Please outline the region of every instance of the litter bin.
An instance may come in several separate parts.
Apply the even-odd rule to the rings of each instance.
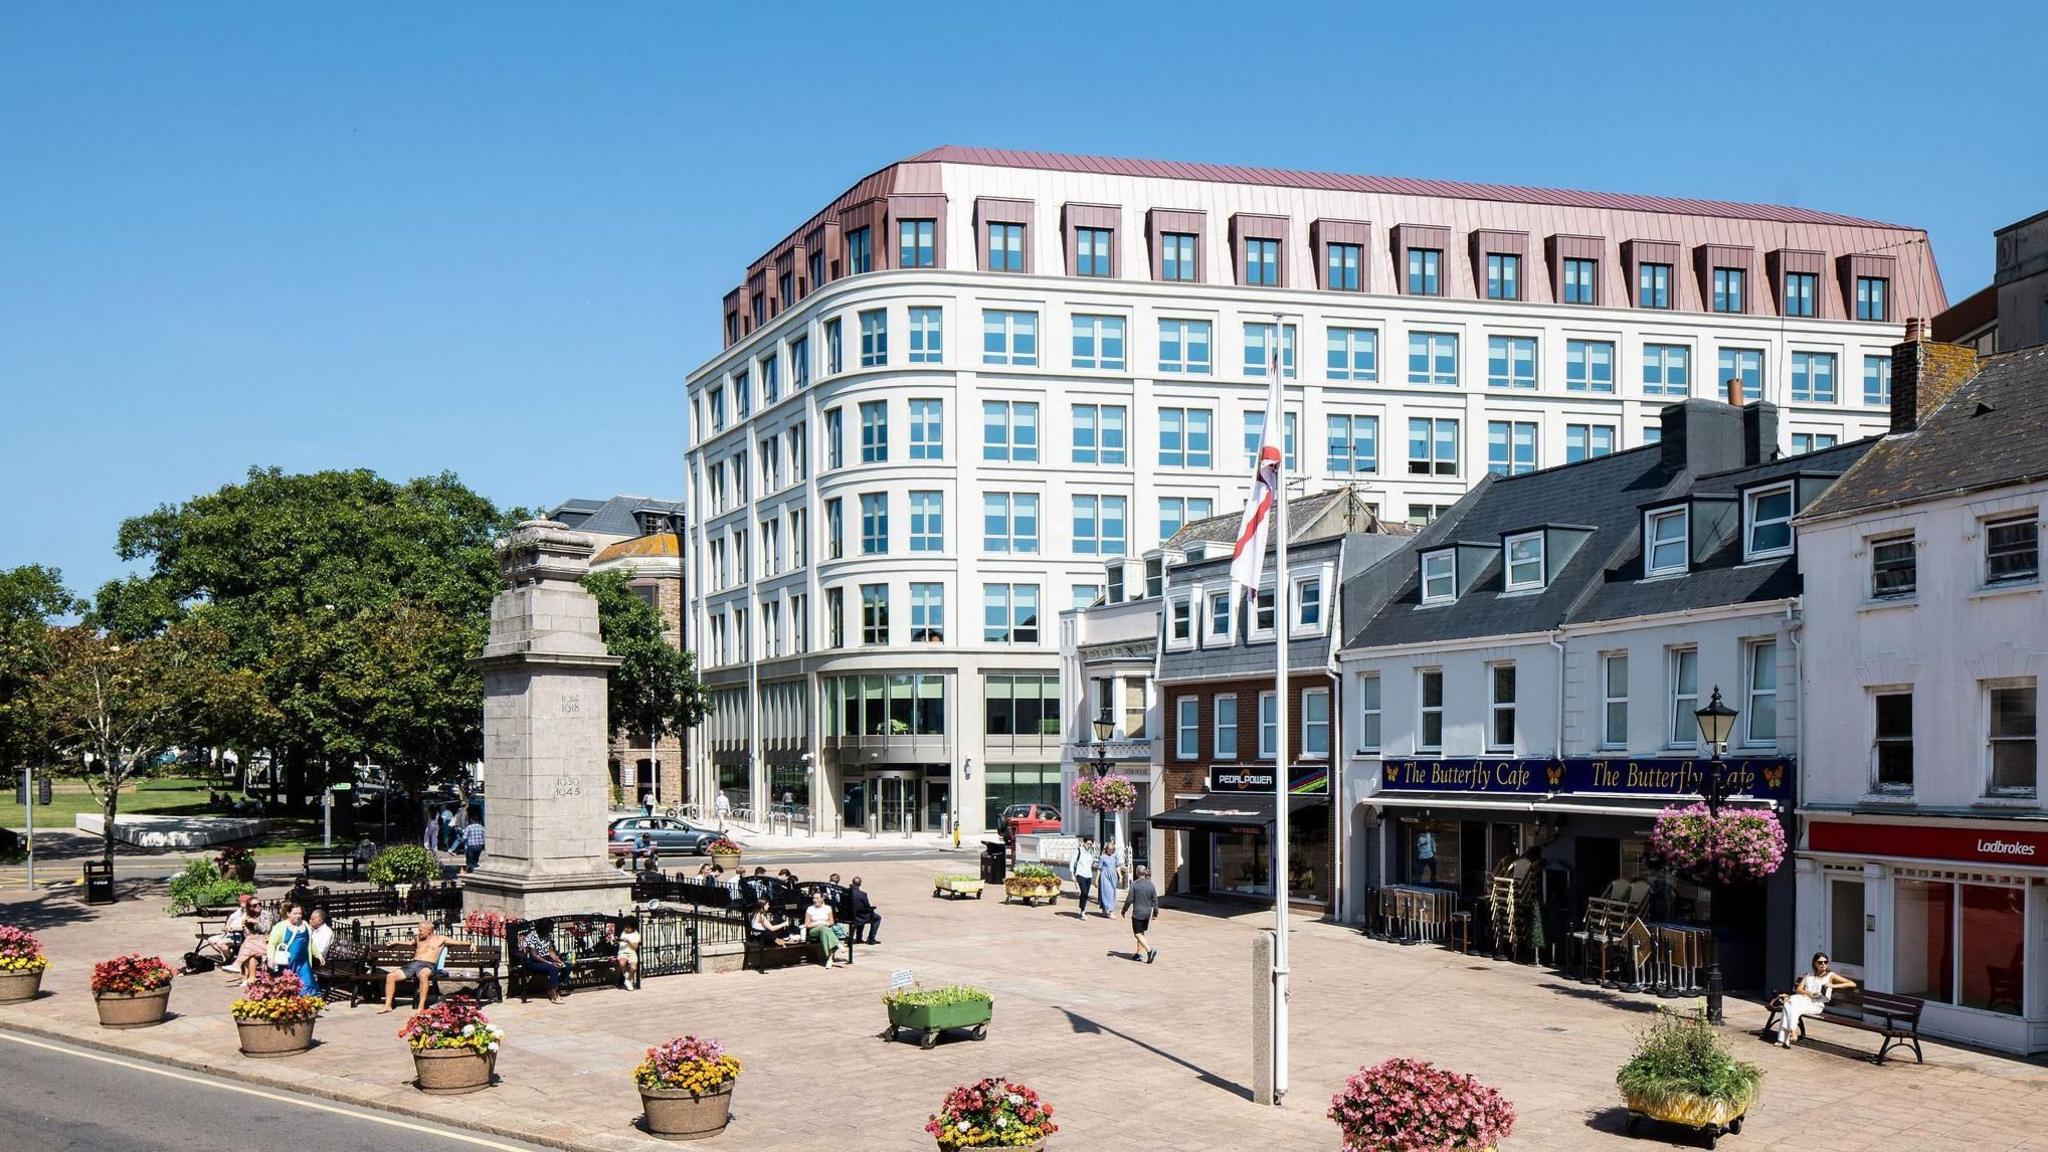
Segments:
[[[984,883],[998,885],[1004,882],[1007,872],[1007,845],[1001,841],[986,841],[981,858],[981,866],[980,877]]]
[[[109,904],[116,902],[112,864],[99,861],[89,861],[84,863],[85,902],[90,905]]]

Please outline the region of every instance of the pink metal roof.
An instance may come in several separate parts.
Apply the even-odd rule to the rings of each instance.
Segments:
[[[932,162],[1167,179],[1176,179],[1366,193],[1377,193],[1715,217],[1778,222],[1898,229],[1902,226],[1802,208],[1619,193],[1592,192],[1435,180],[1356,175],[1173,161],[1117,158],[945,145],[906,159],[904,163]]]

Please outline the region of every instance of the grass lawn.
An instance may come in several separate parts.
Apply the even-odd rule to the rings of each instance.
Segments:
[[[119,813],[204,813],[210,785],[202,780],[171,777],[144,780],[123,789],[118,808]],[[36,805],[34,816],[38,828],[74,828],[74,817],[82,813],[99,813],[100,805],[83,781],[75,779],[59,779],[53,782],[53,803],[47,806]],[[14,803],[15,787],[7,787],[0,797],[0,827],[22,829],[26,819],[22,806]]]

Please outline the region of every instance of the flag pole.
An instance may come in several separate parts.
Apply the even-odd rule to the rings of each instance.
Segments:
[[[1269,406],[1280,427],[1268,430],[1278,441],[1281,449],[1275,496],[1275,715],[1276,727],[1274,779],[1275,807],[1272,877],[1275,897],[1273,1084],[1275,1106],[1283,1102],[1288,1086],[1289,1013],[1288,1006],[1289,976],[1288,910],[1289,894],[1289,808],[1291,773],[1289,765],[1290,706],[1289,691],[1289,639],[1288,496],[1286,448],[1284,361],[1281,350],[1285,327],[1281,315],[1274,316],[1272,367],[1274,402]]]

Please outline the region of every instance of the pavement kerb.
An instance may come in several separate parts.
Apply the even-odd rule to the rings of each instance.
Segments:
[[[210,1063],[136,1051],[88,1036],[9,1021],[0,1022],[0,1032],[22,1035],[136,1061],[210,1075],[296,1095],[312,1097],[369,1111],[380,1112],[445,1127],[515,1140],[570,1152],[585,1152],[593,1147],[593,1139],[616,1141],[619,1149],[651,1149],[671,1146],[666,1142],[650,1137],[600,1133],[569,1139],[518,1127],[468,1119],[454,1119],[432,1111],[366,1099],[328,1088],[266,1073],[263,1067],[248,1067],[263,1062],[245,1061],[232,1064]],[[624,1124],[631,1128],[631,1117]]]

